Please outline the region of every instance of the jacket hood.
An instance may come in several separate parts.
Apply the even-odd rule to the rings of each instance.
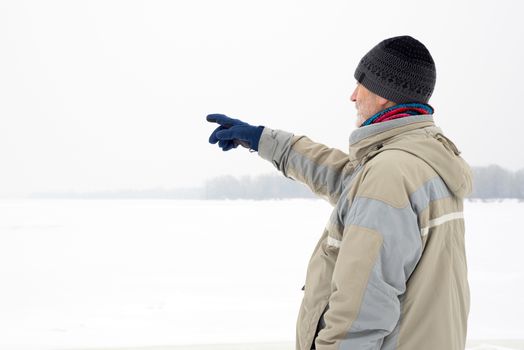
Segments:
[[[392,149],[401,150],[408,152],[423,160],[436,171],[446,184],[450,191],[459,197],[464,197],[472,193],[472,174],[471,169],[464,159],[460,156],[460,152],[454,143],[444,135],[441,129],[434,124],[433,115],[415,115],[360,127],[352,132],[349,139],[349,155],[350,161],[355,167],[381,152]]]

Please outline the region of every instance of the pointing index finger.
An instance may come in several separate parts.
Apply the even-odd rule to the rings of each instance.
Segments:
[[[233,126],[232,119],[223,114],[209,114],[206,118],[207,121],[211,122],[215,122],[227,128]]]
[[[219,115],[217,114],[210,114],[206,116],[206,120],[209,122],[216,122],[216,117]]]

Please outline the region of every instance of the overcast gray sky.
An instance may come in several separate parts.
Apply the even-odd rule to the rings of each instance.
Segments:
[[[14,1],[0,1],[0,195],[9,196],[41,191],[83,191],[134,188],[199,186],[208,178],[225,174],[238,176],[276,171],[270,163],[241,147],[228,152],[208,143],[208,136],[217,125],[204,121],[208,113],[223,113],[250,123],[306,135],[316,141],[347,151],[349,134],[354,130],[355,108],[349,97],[355,86],[354,70],[361,57],[382,39],[399,35],[410,35],[427,45],[436,63],[437,83],[430,103],[435,109],[435,121],[456,144],[467,161],[474,166],[496,163],[513,171],[524,167],[522,128],[524,124],[522,108],[524,73],[524,25],[522,21],[524,7],[520,1],[290,1],[286,0],[240,1],[193,0],[183,1]]]

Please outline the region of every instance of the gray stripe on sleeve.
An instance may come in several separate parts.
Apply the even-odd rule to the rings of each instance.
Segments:
[[[400,317],[400,305],[399,296],[405,292],[406,282],[418,263],[422,253],[422,244],[418,224],[417,215],[409,205],[403,208],[396,208],[382,201],[364,197],[356,197],[345,220],[345,226],[351,225],[362,226],[379,232],[383,237],[383,243],[380,254],[371,272],[358,316],[351,326],[344,340],[342,340],[340,349],[376,349],[370,344],[378,344],[379,350],[384,337],[391,333],[396,326]]]
[[[344,176],[344,168],[337,169],[328,165],[320,165],[310,158],[292,149],[289,155],[287,162],[288,173],[293,173],[291,177],[296,177],[301,182],[306,183],[311,190],[317,194],[327,196],[331,204],[335,205],[340,197],[343,190]]]
[[[294,134],[281,130],[276,130],[265,127],[260,137],[258,154],[264,159],[269,161],[286,177],[300,182],[306,185],[311,191],[325,199],[333,205],[336,204],[343,190],[343,185],[345,178],[345,166],[350,163],[348,157],[346,164],[338,163],[336,167],[325,164],[319,164],[307,156],[292,149],[292,145]]]
[[[412,272],[421,254],[422,244],[418,222],[418,217],[409,204],[403,208],[396,208],[382,201],[370,198],[362,197],[356,197],[349,211],[348,215],[344,220],[345,226],[353,225],[366,227],[380,233],[383,237],[384,241],[381,255],[387,257],[387,263],[382,267],[383,271],[379,275],[389,278],[388,283],[391,295],[397,295],[404,292],[404,283]],[[395,270],[396,267],[405,265],[405,269],[402,271]]]
[[[375,267],[372,271],[364,296],[358,317],[353,323],[348,333],[347,338],[341,341],[340,346],[340,350],[367,349],[379,350],[385,337],[392,332],[398,322],[400,315],[400,303],[397,297],[383,292],[384,288],[374,284],[381,279],[378,275],[379,269]],[[375,266],[382,265],[379,258]]]
[[[402,315],[402,312],[396,325],[392,332],[386,336],[383,340],[382,346],[379,350],[395,350],[397,349],[398,339],[399,334]],[[400,306],[400,310],[402,311],[403,310],[404,298],[405,294],[403,294],[399,296]]]
[[[440,176],[437,175],[427,181],[418,189],[410,195],[410,199],[411,205],[414,211],[418,214],[425,210],[431,201],[453,196]]]

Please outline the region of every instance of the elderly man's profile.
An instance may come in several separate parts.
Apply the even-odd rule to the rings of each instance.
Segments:
[[[350,98],[357,108],[356,129],[350,133],[347,152],[315,142],[306,136],[263,126],[255,126],[222,114],[209,114],[206,121],[220,124],[208,138],[225,152],[242,145],[271,163],[287,178],[303,183],[314,193],[332,204],[333,210],[309,261],[302,300],[296,323],[296,350],[368,350],[372,349],[403,350],[463,350],[465,346],[470,300],[464,237],[463,200],[472,190],[472,174],[469,166],[460,155],[458,148],[435,123],[435,108],[429,104],[436,82],[436,68],[432,56],[424,44],[410,36],[398,36],[382,40],[361,58],[354,72],[356,86]]]

